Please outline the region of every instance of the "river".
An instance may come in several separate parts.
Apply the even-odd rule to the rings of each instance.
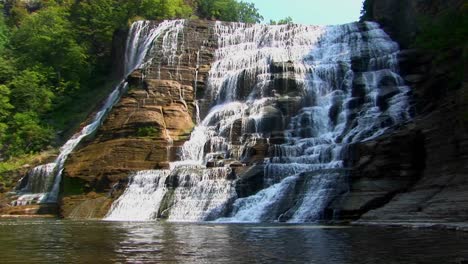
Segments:
[[[468,233],[442,230],[422,230],[398,228],[339,226],[262,224],[200,224],[156,222],[127,222],[79,221],[44,219],[18,220],[0,220],[0,263],[7,263],[325,263],[329,264],[364,263],[394,264],[417,263],[468,263]]]

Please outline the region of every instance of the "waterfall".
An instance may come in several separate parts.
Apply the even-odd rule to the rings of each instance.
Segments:
[[[235,197],[235,193],[232,181],[227,180],[230,170],[225,168],[218,168],[206,169],[195,166],[178,166],[170,170],[157,170],[141,171],[132,176],[128,187],[122,195],[113,205],[105,220],[116,221],[129,221],[133,220],[140,221],[145,221],[163,217],[167,218],[171,221],[198,221],[213,220],[224,211],[226,207]]]
[[[297,115],[293,116],[286,132],[286,144],[271,146],[271,157],[265,167],[265,189],[250,197],[238,199],[230,216],[219,221],[247,222],[270,221],[279,220],[293,222],[309,222],[321,219],[327,205],[339,195],[347,191],[347,183],[344,165],[344,151],[348,144],[372,139],[381,135],[391,126],[405,121],[409,119],[407,94],[409,90],[397,73],[397,61],[398,45],[394,42],[374,23],[359,24],[355,23],[341,26],[326,27],[317,45],[308,54],[293,63],[304,64],[298,67],[307,71],[304,81],[305,103]],[[381,101],[386,96],[390,98],[387,107]],[[388,88],[380,82],[388,82]]]
[[[159,209],[162,200],[167,190],[164,185],[167,178],[170,172],[167,170],[152,170],[148,171],[141,171],[132,176],[128,187],[120,198],[124,202],[113,204],[111,212],[107,217],[107,220],[146,221],[147,220],[154,219]]]
[[[53,182],[53,172],[55,167],[55,163],[50,163],[48,164],[40,165],[30,170],[24,178],[20,180],[20,185],[17,189],[17,193],[20,195],[17,200],[13,202],[13,205],[18,206],[26,205],[42,201],[47,194],[49,187]]]
[[[333,200],[347,191],[346,169],[344,165],[346,149],[349,144],[373,139],[385,133],[394,126],[410,119],[408,97],[409,89],[398,74],[397,54],[400,48],[374,23],[354,23],[337,26],[278,25],[274,26],[216,22],[213,32],[218,42],[205,93],[212,101],[209,112],[198,122],[190,138],[181,148],[180,161],[171,163],[170,170],[140,172],[133,175],[126,191],[113,205],[106,219],[113,220],[146,220],[165,218],[171,221],[197,221],[252,222],[271,221],[312,222],[323,218],[325,209]],[[264,167],[262,188],[246,197],[240,197],[237,191],[239,179],[230,165]],[[169,62],[173,61],[174,52],[162,52]],[[263,156],[258,154],[260,148],[268,153]]]
[[[48,178],[54,173],[52,181],[48,180],[46,184],[39,191],[34,189],[22,190],[18,199],[13,204],[49,203],[56,203],[59,193],[62,174],[65,162],[70,154],[83,139],[96,131],[101,124],[106,115],[118,100],[127,87],[126,78],[130,74],[136,69],[141,67],[152,44],[158,37],[164,36],[166,32],[183,24],[184,20],[177,20],[173,21],[164,21],[158,25],[148,21],[139,21],[134,23],[131,28],[127,40],[125,54],[124,76],[120,82],[109,95],[101,109],[95,115],[91,122],[70,138],[60,149],[60,153],[53,163],[46,165],[48,169],[48,175],[44,178]],[[42,165],[32,170],[32,172],[41,170]],[[36,177],[28,177],[32,180]]]

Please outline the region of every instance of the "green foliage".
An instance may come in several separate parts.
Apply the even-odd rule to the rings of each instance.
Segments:
[[[0,53],[0,84],[3,83],[5,83],[11,79],[16,73],[16,68],[11,60],[1,56],[1,51]]]
[[[4,85],[0,85],[0,143],[3,142],[2,138],[3,138],[8,128],[7,122],[13,108],[13,105],[11,105],[10,100],[10,95],[11,93],[8,87]]]
[[[79,1],[71,8],[71,19],[79,33],[78,38],[83,45],[88,47],[88,52],[98,57],[104,57],[108,55],[110,51],[113,35],[115,30],[121,27],[124,27],[126,23],[126,14],[120,6],[116,5],[116,1],[112,0],[89,0],[87,1]]]
[[[52,130],[42,124],[37,114],[33,112],[28,112],[24,113],[16,113],[9,124],[10,128],[15,133],[8,133],[5,137],[4,142],[7,144],[8,148],[6,152],[11,156],[16,156],[30,152],[36,152],[41,150],[48,146],[52,137]]]
[[[259,13],[257,8],[255,8],[254,4],[242,2],[238,2],[235,0],[198,0],[198,13],[201,18],[214,19],[226,21],[233,21],[249,23],[257,23],[263,20],[263,17]]]
[[[140,9],[143,10],[135,15],[144,17],[148,19],[154,19],[177,18],[175,17],[181,18],[185,18],[190,16],[192,12],[192,8],[186,4],[183,0],[143,0]]]
[[[293,24],[293,19],[289,16],[283,19],[278,20],[280,21],[270,20],[269,24],[272,25],[278,25]]]
[[[8,42],[9,32],[9,28],[7,27],[3,13],[0,13],[0,54],[2,53],[5,47]]]
[[[239,2],[238,7],[238,18],[237,20],[242,22],[249,23],[260,23],[263,19],[263,17],[259,14],[258,10],[253,3],[251,3]]]
[[[10,10],[9,19],[8,21],[11,26],[16,26],[16,27],[20,26],[22,22],[28,15],[29,14],[24,4],[18,1],[16,2],[15,2],[13,6]]]
[[[59,134],[64,140],[88,116],[97,103],[105,98],[111,88],[110,76],[112,43],[115,32],[127,29],[132,22],[139,19],[163,19],[186,18],[194,16],[195,11],[201,18],[205,18],[254,23],[263,19],[253,4],[229,0],[38,0],[33,3],[16,0],[0,1],[5,4],[0,6],[4,10],[0,14],[0,160],[10,159],[17,156],[42,150],[52,144],[60,144],[60,141],[54,142]],[[156,136],[160,131],[151,127],[143,127],[138,132],[138,136],[149,137]]]
[[[16,76],[8,85],[12,91],[11,100],[17,112],[29,112],[44,113],[50,109],[52,100],[54,96],[53,92],[49,90],[45,84],[46,82],[46,77],[37,72],[29,70],[25,70]]]
[[[140,127],[142,128],[138,128],[137,132],[137,136],[140,137],[153,137],[159,134],[160,132],[159,130],[154,127]]]
[[[11,92],[9,88],[8,87],[4,85],[0,85],[0,122],[5,121],[10,114],[10,112],[13,108],[13,107],[10,102],[10,96]]]
[[[80,80],[87,73],[88,67],[86,50],[76,42],[76,34],[71,23],[68,19],[68,11],[61,7],[51,7],[40,11],[24,19],[21,25],[12,35],[11,44],[12,49],[21,67],[31,67],[39,65],[42,69],[49,67],[53,69],[53,74],[47,75],[48,79],[56,85],[65,89],[71,89],[79,87]]]
[[[436,52],[443,52],[448,49],[459,48],[465,49],[465,56],[467,55],[466,50],[468,43],[468,4],[464,9],[464,11],[456,11],[454,10],[448,11],[437,18],[425,18],[421,20],[422,29],[417,38],[415,45],[420,48]]]
[[[414,47],[425,50],[435,55],[435,63],[444,63],[447,59],[455,65],[447,78],[451,81],[447,85],[450,87],[458,87],[466,77],[466,66],[468,62],[468,4],[465,4],[461,10],[450,10],[440,15],[436,18],[425,18],[421,20],[421,31],[417,36]]]
[[[364,0],[362,10],[361,8],[361,12],[360,21],[374,20],[373,19],[373,8],[374,0]]]

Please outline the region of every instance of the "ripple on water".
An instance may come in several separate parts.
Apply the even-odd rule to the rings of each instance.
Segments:
[[[45,220],[41,219],[21,220],[0,220],[1,263],[174,263],[328,263],[332,264],[403,263],[460,263],[464,260],[468,260],[468,233],[436,230],[420,230],[396,228],[337,226],[271,224],[265,225],[243,224],[219,224],[215,223],[199,224],[155,222],[121,222]]]

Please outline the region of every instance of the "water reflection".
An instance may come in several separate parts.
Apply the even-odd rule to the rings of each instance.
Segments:
[[[406,264],[413,263],[460,263],[464,260],[468,260],[468,234],[449,231],[373,228],[359,227],[331,227],[288,225],[230,225],[208,224],[183,224],[159,222],[143,222],[139,223],[90,221],[85,222],[50,220],[10,220],[0,222],[0,262],[5,263],[230,263],[327,263],[335,264],[362,263]]]

